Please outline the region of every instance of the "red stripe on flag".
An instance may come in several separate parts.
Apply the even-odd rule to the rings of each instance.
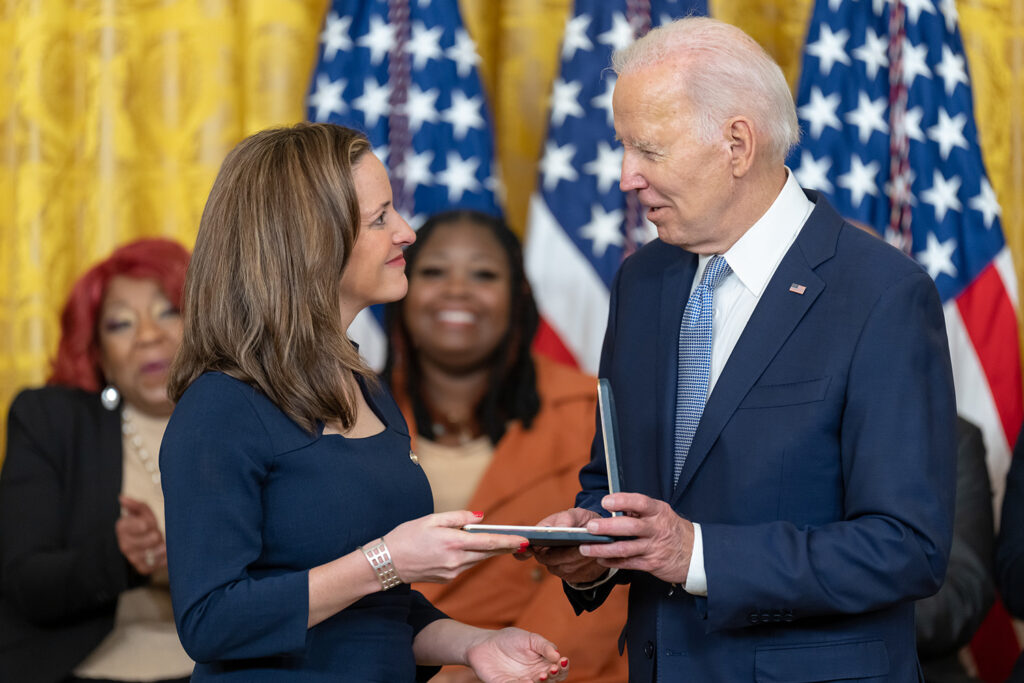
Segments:
[[[970,650],[978,670],[978,674],[982,680],[988,683],[1002,683],[1007,680],[1014,666],[1019,649],[1011,618],[998,598],[992,608],[970,642]]]
[[[994,400],[1008,443],[1012,446],[1016,441],[1024,416],[1024,401],[1021,390],[1021,369],[1016,314],[999,273],[993,264],[989,264],[957,299],[957,305],[968,335],[975,349]]]
[[[563,364],[576,368],[580,367],[577,361],[555,331],[542,317],[533,342],[533,350]]]

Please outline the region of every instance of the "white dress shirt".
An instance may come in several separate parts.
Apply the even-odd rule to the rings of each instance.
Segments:
[[[792,245],[814,207],[803,192],[791,171],[786,167],[787,179],[780,193],[766,212],[724,255],[732,271],[722,279],[714,290],[712,317],[712,353],[708,392],[709,397],[742,332],[779,264]],[[689,594],[707,596],[707,579],[704,566],[702,529],[698,523],[694,523],[694,539],[689,569],[684,587]],[[618,571],[614,569],[593,583],[568,585],[578,590],[590,590],[608,581]],[[713,254],[700,256],[691,289],[699,285],[705,268]]]
[[[787,168],[787,180],[781,192],[763,216],[723,255],[732,271],[720,281],[713,294],[711,368],[708,391],[709,397],[741,334],[779,264],[792,245],[815,205],[803,193],[791,171]],[[694,541],[689,569],[684,588],[690,594],[707,596],[707,579],[704,567],[702,532],[699,523],[694,523]],[[691,289],[699,284],[705,268],[712,255],[701,255]]]

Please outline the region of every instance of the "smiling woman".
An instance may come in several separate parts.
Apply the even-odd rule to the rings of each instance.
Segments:
[[[569,503],[578,488],[577,472],[588,459],[595,426],[596,380],[530,352],[539,317],[525,274],[518,239],[500,219],[474,211],[454,210],[431,217],[417,232],[417,241],[406,252],[409,295],[388,307],[389,352],[385,375],[409,424],[414,427],[413,445],[430,484],[437,513],[465,508],[486,511],[490,522],[531,525],[562,503]],[[612,596],[608,614],[576,616],[563,595],[560,579],[508,556],[490,559],[446,585],[426,584],[415,586],[443,610],[458,619],[498,627],[544,628],[575,663],[574,681],[616,683],[627,679],[625,660],[617,656],[616,640],[625,619],[625,590]],[[435,679],[436,683],[475,681],[471,671],[450,668]]]
[[[435,664],[466,663],[482,681],[561,680],[569,665],[548,640],[522,629],[481,630],[447,618],[407,583],[448,581],[483,559],[520,548],[522,537],[471,534],[460,529],[481,516],[465,510],[433,515],[428,481],[411,453],[408,429],[391,396],[369,371],[345,333],[354,316],[366,306],[403,297],[407,286],[402,249],[416,238],[393,206],[388,176],[361,133],[331,124],[303,124],[261,132],[243,141],[225,160],[206,205],[184,294],[184,344],[172,370],[171,395],[178,399],[161,452],[175,616],[185,649],[198,661],[192,680],[298,681],[345,680],[402,682],[428,679]]]
[[[163,502],[156,459],[162,434],[173,407],[167,392],[168,372],[183,335],[179,307],[189,253],[175,242],[147,238],[124,246],[85,273],[71,291],[61,319],[61,338],[48,387],[22,392],[11,407],[6,458],[0,482],[0,676],[3,680],[72,681],[81,679],[122,681],[186,679],[193,666],[175,634],[165,561]]]

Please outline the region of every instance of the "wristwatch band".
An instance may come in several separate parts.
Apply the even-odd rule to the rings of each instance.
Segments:
[[[379,579],[383,590],[387,590],[402,583],[395,569],[388,549],[382,537],[365,546],[360,546],[360,549],[364,554]]]

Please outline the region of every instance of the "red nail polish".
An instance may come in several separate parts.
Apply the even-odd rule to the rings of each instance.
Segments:
[[[518,551],[516,552],[522,553],[526,551],[529,547],[529,542],[523,542],[520,546]]]
[[[484,512],[480,511],[473,511],[473,513],[472,514],[477,517],[481,517],[484,516]]]
[[[560,662],[561,667],[565,668],[568,664],[568,660],[567,658],[563,658]]]

